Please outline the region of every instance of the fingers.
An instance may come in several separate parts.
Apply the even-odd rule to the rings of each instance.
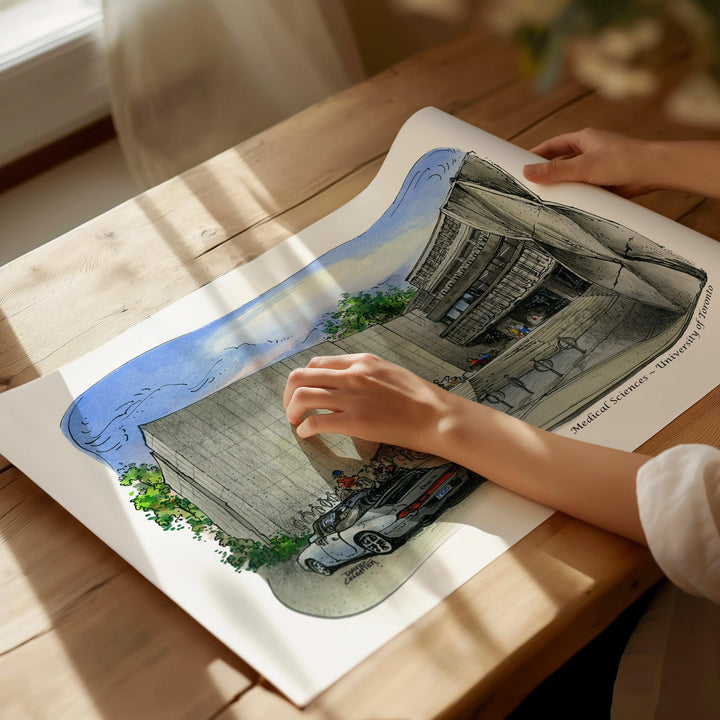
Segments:
[[[367,368],[368,363],[380,360],[373,355],[362,353],[333,356],[320,356],[312,358],[306,367],[293,370],[288,379],[283,397],[283,405],[287,408],[293,393],[301,386],[325,387],[331,389],[336,389],[339,383],[347,382],[352,374],[345,372],[354,368]]]
[[[288,378],[283,397],[283,402],[289,422],[296,426],[300,437],[307,437],[318,432],[332,432],[348,434],[351,429],[349,424],[351,416],[356,420],[363,415],[357,408],[370,401],[370,391],[375,383],[367,378],[382,378],[388,367],[394,367],[371,354],[362,353],[353,355],[327,356],[313,358],[306,367],[293,370]],[[303,415],[313,410],[330,410],[330,415],[310,415],[303,420]]]
[[[340,371],[334,369],[305,367],[297,369],[291,372],[286,385],[283,397],[283,406],[287,408],[295,392],[302,387],[310,387],[330,389],[337,389]]]
[[[326,368],[340,370],[346,369],[350,367],[356,362],[363,357],[363,354],[345,354],[347,355],[325,356],[317,356],[312,358],[307,365],[308,368]]]
[[[549,139],[534,148],[530,151],[545,158],[548,162],[529,164],[524,167],[523,172],[526,179],[541,184],[549,184],[566,181],[575,181],[586,182],[590,181],[589,173],[590,169],[587,157],[598,143],[602,141],[603,133],[592,128],[586,128],[580,131],[559,135]]]
[[[531,149],[530,152],[539,155],[548,160],[563,156],[571,156],[582,152],[582,136],[580,132],[575,132],[557,136],[549,139]]]
[[[289,421],[292,425],[297,425],[305,413],[311,410],[323,410],[336,411],[340,410],[340,396],[336,390],[319,387],[310,387],[304,386],[296,389],[289,401],[286,410],[286,414]]]
[[[345,432],[344,413],[340,412],[332,412],[334,413],[314,414],[308,415],[295,429],[296,434],[302,438],[307,438],[317,434],[325,433],[330,434],[348,434]]]
[[[588,173],[588,156],[581,155],[576,157],[550,160],[544,163],[531,164],[524,166],[523,171],[525,178],[539,184],[550,184],[569,181],[585,182],[590,180]]]

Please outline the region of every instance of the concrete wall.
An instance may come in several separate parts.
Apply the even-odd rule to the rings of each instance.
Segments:
[[[153,452],[168,484],[177,492],[195,504],[229,534],[266,541],[278,532],[291,535],[308,530],[315,518],[338,502],[333,472],[338,469],[351,476],[369,461],[377,448],[377,444],[359,443],[340,435],[326,435],[307,440],[298,439],[287,421],[282,404],[282,394],[291,369],[305,365],[313,356],[365,352],[373,352],[410,369],[429,380],[459,373],[460,369],[386,327],[376,326],[342,340],[322,343],[239,380],[184,409],[143,426],[146,442]]]

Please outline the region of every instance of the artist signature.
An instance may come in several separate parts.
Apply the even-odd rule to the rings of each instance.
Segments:
[[[345,585],[349,584],[354,580],[358,578],[362,575],[369,569],[374,566],[381,567],[381,563],[374,559],[367,559],[362,561],[361,561],[348,570],[344,572],[345,580]]]

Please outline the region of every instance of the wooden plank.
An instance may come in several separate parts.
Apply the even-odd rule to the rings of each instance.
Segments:
[[[3,590],[0,608],[0,705],[2,717],[79,718],[115,717],[192,718],[210,717],[256,681],[257,674],[150,584],[15,468],[0,473],[0,573]]]
[[[688,409],[662,430],[638,448],[639,452],[651,455],[657,455],[665,449],[679,444],[692,443],[698,443],[705,444],[720,448],[720,423],[718,419],[720,404],[720,386]]]
[[[680,222],[690,228],[696,231],[714,238],[720,241],[720,199],[706,199],[695,206],[681,218]]]
[[[343,720],[393,720],[400,717],[415,720],[451,717],[502,718],[547,675],[618,616],[630,599],[638,596],[661,576],[644,548],[558,513],[478,574],[444,601],[300,712],[292,708],[268,686],[254,686],[227,709],[218,719],[256,720],[265,717],[317,719],[342,716]],[[503,676],[502,691],[497,689],[497,678]]]
[[[277,237],[257,236],[253,245],[248,237],[230,243],[226,241],[301,204],[386,152],[403,121],[415,110],[432,103],[445,108],[453,103],[462,105],[492,93],[517,75],[516,64],[509,61],[514,51],[498,40],[474,37],[436,52],[431,62],[419,57],[315,106],[64,235],[48,245],[0,269],[0,383],[17,384],[28,379],[31,367],[41,375],[98,345],[160,308],[265,250]],[[78,289],[93,300],[79,312],[76,308]],[[497,65],[488,64],[478,50],[481,46],[494,53]],[[311,220],[321,217],[326,207],[320,202]],[[226,252],[209,252],[221,245],[228,247]]]
[[[49,497],[13,467],[0,475],[0,566],[3,572],[3,602],[0,606],[0,653],[4,653],[51,628],[53,619],[82,595],[107,582],[128,568],[121,559],[96,540],[83,526],[76,522]],[[43,534],[38,537],[39,528]]]

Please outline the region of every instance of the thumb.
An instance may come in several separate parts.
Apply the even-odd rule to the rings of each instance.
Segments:
[[[578,181],[582,182],[587,180],[587,157],[580,155],[575,157],[566,159],[554,159],[540,163],[525,165],[523,171],[525,178],[539,184],[549,184],[568,181]]]

